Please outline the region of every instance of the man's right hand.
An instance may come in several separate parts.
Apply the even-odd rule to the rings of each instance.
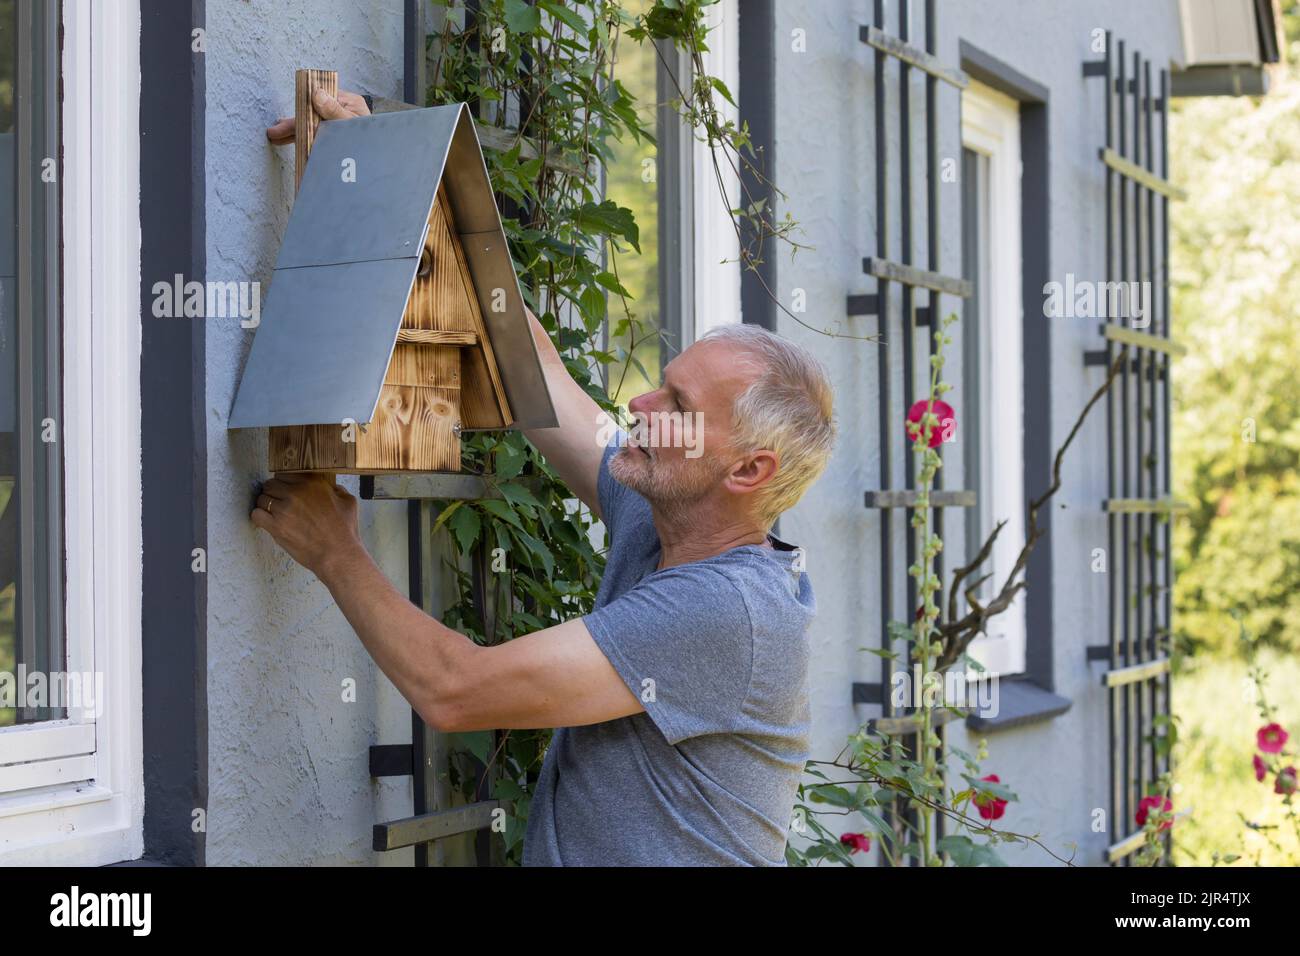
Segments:
[[[318,88],[313,95],[313,107],[323,120],[348,119],[370,115],[365,99],[359,94],[348,91],[340,91],[337,98]],[[289,145],[295,142],[295,118],[286,117],[279,120],[265,131],[268,139],[273,145]]]

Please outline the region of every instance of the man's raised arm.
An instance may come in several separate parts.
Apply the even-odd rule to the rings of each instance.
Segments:
[[[545,329],[532,311],[525,308],[540,358],[547,385],[554,405],[558,427],[525,429],[524,434],[577,497],[587,504],[596,518],[601,518],[597,488],[597,480],[605,446],[602,440],[613,434],[614,421],[572,377]]]

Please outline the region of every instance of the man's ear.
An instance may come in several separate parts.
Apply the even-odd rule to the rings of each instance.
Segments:
[[[767,484],[775,475],[779,467],[779,456],[774,452],[766,449],[762,449],[747,456],[734,467],[725,479],[729,489],[734,492],[743,494],[755,491]]]

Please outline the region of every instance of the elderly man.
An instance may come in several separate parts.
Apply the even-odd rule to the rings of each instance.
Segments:
[[[426,615],[388,582],[366,551],[358,535],[356,498],[322,477],[288,475],[266,481],[251,519],[324,583],[378,665],[429,724],[442,731],[556,727],[528,812],[524,865],[782,865],[797,787],[809,752],[808,627],[816,609],[801,550],[769,533],[778,515],[795,504],[827,463],[835,437],[832,395],[824,370],[806,350],[754,326],[730,325],[709,332],[666,365],[661,386],[628,403],[640,427],[620,430],[572,378],[538,319],[528,312],[560,427],[525,431],[526,436],[610,533],[607,564],[593,612],[496,646],[482,647]],[[329,120],[369,113],[365,99],[345,93],[318,98],[317,109]],[[291,119],[267,129],[273,143],[292,141]]]

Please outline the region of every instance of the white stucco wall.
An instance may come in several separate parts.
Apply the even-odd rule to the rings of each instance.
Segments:
[[[872,23],[871,0],[830,3],[810,1],[777,3],[776,183],[789,196],[777,213],[789,212],[805,231],[798,239],[816,248],[778,258],[778,287],[788,307],[795,289],[806,291],[808,324],[862,336],[876,332],[875,317],[845,318],[846,295],[875,292],[875,281],[862,274],[862,257],[875,254],[874,52],[858,40],[858,25]],[[1070,711],[1045,723],[988,734],[990,755],[984,765],[1020,794],[998,825],[1017,832],[1036,833],[1061,856],[1076,842],[1079,863],[1098,865],[1106,846],[1130,826],[1092,833],[1093,809],[1108,808],[1107,697],[1099,683],[1103,665],[1084,661],[1085,646],[1107,642],[1106,579],[1090,571],[1091,548],[1106,546],[1106,522],[1098,506],[1106,495],[1105,412],[1098,408],[1068,456],[1064,486],[1053,502],[1052,531],[1039,548],[1050,548],[1054,567],[1054,675],[1056,692],[1074,700]],[[1112,0],[1084,4],[1015,0],[976,3],[940,0],[940,59],[957,66],[962,38],[1050,89],[1051,277],[1104,277],[1104,178],[1098,154],[1104,135],[1103,81],[1081,76],[1093,29],[1109,29],[1159,66],[1182,55],[1175,0],[1136,4]],[[879,646],[879,517],[863,507],[863,491],[879,487],[875,345],[822,336],[781,315],[780,332],[818,352],[834,375],[842,439],[828,470],[799,506],[782,519],[782,537],[805,546],[820,613],[813,627],[814,759],[833,759],[850,733],[880,708],[850,703],[850,683],[879,681],[879,659],[858,649]],[[1100,345],[1096,319],[1056,319],[1050,356],[1053,391],[1051,448],[1058,447],[1088,397],[1103,380],[1100,369],[1084,369],[1082,354]],[[912,72],[915,261],[924,264],[924,82]],[[942,194],[942,272],[960,276],[960,193],[951,185]],[[940,157],[960,157],[958,93],[940,84]],[[897,65],[887,69],[890,98],[891,224],[898,228]],[[1001,849],[1008,861],[1026,864],[1052,863],[1041,849]],[[944,471],[946,488],[964,488],[960,456],[948,455]],[[949,744],[974,752],[977,744],[959,723],[950,725]],[[946,537],[950,559],[964,558],[960,532]],[[912,37],[923,43],[923,4],[916,3]],[[895,577],[905,580],[900,512]],[[803,30],[806,52],[792,49],[796,30]],[[886,4],[893,34],[898,4]],[[894,455],[901,488],[901,447]],[[900,258],[896,230],[890,257]],[[897,389],[902,370],[895,365],[892,376]],[[957,303],[948,296],[944,313]]]
[[[411,850],[379,855],[370,849],[372,823],[411,814],[410,778],[370,779],[367,748],[374,743],[410,743],[410,708],[373,663],[324,588],[248,522],[256,482],[266,477],[266,430],[226,431],[227,417],[254,332],[233,319],[210,319],[207,323],[209,804],[206,811],[208,864],[411,864]],[[335,0],[283,0],[274,4],[211,0],[207,3],[207,268],[209,281],[269,281],[293,198],[293,148],[269,146],[263,130],[278,117],[293,114],[294,69],[304,67],[338,69],[342,87],[401,98],[403,21],[401,0],[359,4]],[[406,590],[405,506],[397,503],[362,503],[362,522],[367,545],[399,589]],[[342,702],[342,681],[356,679],[357,702]],[[355,494],[356,479],[342,479]]]

